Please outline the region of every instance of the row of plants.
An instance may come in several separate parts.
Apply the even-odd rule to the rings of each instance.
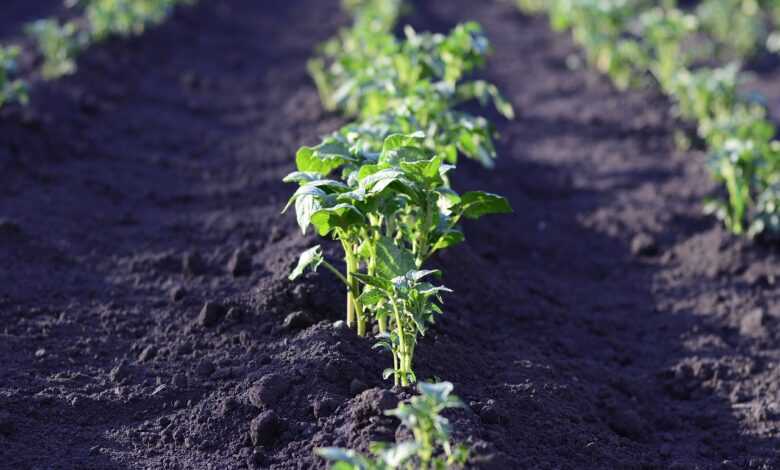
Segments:
[[[492,168],[496,157],[495,130],[486,118],[461,110],[458,105],[471,101],[493,106],[506,118],[514,117],[512,106],[503,98],[494,84],[469,78],[472,72],[484,65],[491,46],[477,23],[458,24],[448,35],[418,32],[407,25],[401,38],[392,33],[404,7],[400,0],[350,0],[343,2],[354,18],[352,25],[321,46],[308,66],[325,108],[355,119],[312,147],[301,147],[295,155],[296,170],[283,179],[298,186],[284,210],[294,207],[298,223],[304,235],[311,226],[319,236],[337,241],[344,262],[328,260],[319,244],[304,251],[289,278],[294,281],[308,270],[326,269],[344,284],[346,293],[346,323],[361,337],[375,335],[375,347],[390,352],[392,366],[384,370],[384,378],[393,377],[394,385],[405,387],[417,381],[413,358],[420,339],[443,312],[443,295],[452,292],[435,281],[443,274],[428,267],[431,256],[465,240],[461,220],[512,212],[507,199],[485,191],[457,192],[449,181],[461,155],[475,160],[487,168]],[[417,386],[420,394],[391,412],[413,434],[413,440],[393,444],[373,443],[370,456],[338,448],[317,449],[319,455],[334,462],[334,470],[440,469],[463,465],[468,457],[467,448],[450,444],[450,426],[441,411],[462,404],[452,394],[452,383],[421,383]]]
[[[178,4],[193,4],[198,0],[66,0],[67,8],[80,9],[74,19],[63,21],[53,18],[37,20],[25,26],[25,31],[33,39],[42,58],[39,73],[45,79],[52,79],[73,73],[76,69],[76,59],[85,49],[110,37],[123,37],[141,34],[148,28],[165,20]],[[23,104],[27,102],[29,84],[19,77],[16,63],[21,51],[17,46],[0,47],[0,107],[4,104],[14,102]]]
[[[671,98],[680,117],[697,124],[697,135],[707,147],[712,174],[724,189],[722,197],[714,197],[705,201],[705,211],[717,216],[735,234],[770,240],[780,238],[780,142],[775,140],[776,130],[760,97],[742,92],[740,87],[742,78],[740,63],[735,61],[722,65],[711,65],[712,44],[728,46],[742,54],[752,51],[760,36],[757,32],[752,40],[739,39],[751,26],[739,25],[739,19],[731,23],[732,35],[727,34],[729,25],[714,25],[709,9],[755,6],[754,21],[777,13],[777,1],[713,0],[703,2],[692,13],[681,9],[674,0],[659,2],[644,0],[516,0],[522,10],[533,13],[547,12],[554,30],[571,30],[576,42],[583,46],[590,64],[609,76],[620,89],[655,82]]]
[[[177,4],[193,4],[196,0],[67,0],[66,5],[71,8],[79,8],[83,10],[74,20],[63,21],[53,18],[37,20],[28,25],[26,29],[27,33],[35,39],[38,49],[43,57],[41,72],[42,76],[47,79],[57,78],[75,72],[77,56],[90,46],[113,36],[125,37],[141,34],[148,28],[165,20]]]
[[[495,158],[494,129],[485,118],[455,109],[460,104],[471,99],[492,103],[509,118],[513,110],[492,83],[466,79],[467,74],[484,63],[490,45],[478,25],[469,23],[457,26],[449,35],[418,33],[407,26],[403,40],[395,37],[391,30],[401,2],[391,8],[383,0],[351,3],[356,19],[352,26],[321,47],[320,56],[309,65],[326,107],[357,118],[312,147],[302,147],[295,156],[297,170],[283,180],[299,185],[284,210],[294,206],[299,226],[304,234],[311,225],[319,236],[338,241],[343,253],[344,270],[326,259],[319,244],[303,252],[290,278],[295,279],[308,270],[323,266],[346,285],[346,323],[364,337],[376,328],[379,340],[376,346],[390,350],[394,364],[384,372],[402,387],[414,382],[413,358],[417,342],[441,312],[442,295],[450,290],[431,281],[442,274],[425,266],[432,255],[465,240],[460,220],[511,211],[508,201],[500,196],[479,190],[459,194],[450,184],[449,174],[454,170],[460,153],[491,167]]]

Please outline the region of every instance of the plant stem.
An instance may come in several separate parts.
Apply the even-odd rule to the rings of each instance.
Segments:
[[[371,250],[372,254],[368,262],[368,274],[372,276],[376,275],[376,245],[380,237],[380,227],[373,232],[372,237],[371,237],[373,241]],[[387,329],[387,319],[383,316],[379,316],[381,317],[377,317],[377,322],[380,334],[385,333]]]
[[[347,241],[341,241],[345,252],[347,268],[347,274],[346,279],[348,287],[347,308],[347,323],[350,328],[357,319],[357,332],[358,336],[365,336],[366,332],[366,321],[361,304],[358,299],[360,292],[359,281],[351,274],[358,271],[358,262],[353,252],[352,247]]]
[[[350,286],[349,281],[344,276],[341,272],[329,263],[323,259],[322,264],[322,265],[336,275],[338,279],[344,283],[349,289]]]
[[[392,353],[393,357],[394,377],[394,385],[397,386],[399,385],[399,376],[398,372],[399,368],[398,362],[398,358],[397,354],[393,351]]]
[[[407,353],[406,342],[403,329],[403,325],[401,319],[401,315],[395,300],[390,299],[393,307],[398,337],[399,337],[399,349],[400,363],[399,368],[395,369],[400,373],[401,386],[408,386],[408,379],[405,361]]]

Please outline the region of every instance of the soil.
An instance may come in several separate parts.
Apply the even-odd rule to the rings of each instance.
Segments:
[[[75,75],[34,86],[30,107],[0,110],[0,420],[0,467],[11,469],[148,469],[326,468],[312,453],[313,447],[334,445],[365,449],[371,440],[392,440],[398,424],[380,412],[411,395],[380,380],[388,358],[338,324],[343,308],[343,292],[328,273],[310,274],[296,284],[285,280],[299,253],[316,239],[300,234],[291,215],[278,213],[292,189],[279,181],[292,167],[294,150],[339,127],[343,118],[323,112],[304,66],[316,46],[348,21],[334,0],[215,0],[179,10],[168,22],[133,40],[108,42],[86,52]],[[701,211],[701,198],[715,192],[701,151],[680,152],[674,147],[676,123],[668,102],[651,91],[618,92],[596,73],[566,67],[578,50],[565,35],[551,32],[544,19],[521,16],[508,2],[436,1],[419,2],[407,20],[420,30],[445,31],[461,20],[479,20],[496,48],[484,76],[498,83],[520,114],[513,123],[494,117],[501,133],[500,159],[494,172],[464,161],[453,183],[458,190],[483,189],[509,196],[516,214],[466,224],[468,242],[435,259],[455,293],[446,298],[446,314],[416,351],[418,377],[449,379],[470,408],[450,413],[457,439],[471,444],[477,469],[780,469],[780,376],[778,254],[773,249],[736,239]],[[22,13],[0,18],[3,32],[21,28]],[[21,13],[27,0],[5,0]],[[755,80],[769,90],[771,76]]]

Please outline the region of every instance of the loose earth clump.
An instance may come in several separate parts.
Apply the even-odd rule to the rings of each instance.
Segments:
[[[316,242],[313,236],[302,237],[293,216],[279,214],[291,190],[280,179],[293,169],[295,150],[342,126],[343,118],[323,110],[305,66],[315,46],[350,21],[334,1],[263,2],[236,0],[207,2],[178,10],[168,22],[131,41],[109,41],[84,53],[74,76],[35,85],[29,106],[0,109],[0,421],[0,461],[11,468],[326,468],[312,449],[333,446],[366,450],[370,441],[405,438],[397,420],[383,414],[413,394],[381,379],[387,358],[343,324],[344,288],[329,273],[308,273],[293,284],[287,278],[301,252]],[[700,151],[677,151],[669,102],[651,91],[619,92],[598,74],[565,66],[577,49],[565,36],[551,32],[543,18],[524,17],[508,2],[418,1],[407,21],[419,30],[448,31],[459,21],[478,20],[495,47],[483,77],[499,85],[519,114],[513,122],[491,115],[501,134],[495,171],[466,160],[452,183],[461,190],[484,189],[507,196],[515,214],[465,223],[466,242],[432,259],[455,294],[444,305],[446,313],[420,341],[415,357],[417,377],[449,380],[468,409],[447,411],[457,441],[471,446],[474,468],[777,468],[779,419],[777,251],[735,238],[701,211],[701,199],[714,190]],[[3,35],[19,35],[26,1],[8,0],[11,15],[0,18]],[[771,89],[774,70],[759,72],[758,84]],[[340,247],[325,244],[324,253],[336,256]]]

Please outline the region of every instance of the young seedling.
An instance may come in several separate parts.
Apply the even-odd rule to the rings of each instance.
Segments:
[[[20,48],[13,46],[11,47],[0,47],[0,107],[6,103],[19,102],[23,104],[27,102],[27,87],[25,82],[21,79],[13,78],[17,70],[17,59],[20,53]]]
[[[400,420],[402,426],[412,432],[414,439],[393,444],[381,442],[372,443],[370,449],[372,456],[366,456],[352,450],[332,447],[315,449],[315,453],[333,463],[331,470],[391,470],[395,469],[416,470],[452,469],[461,468],[468,463],[469,452],[466,446],[461,444],[454,445],[450,442],[451,428],[449,421],[440,414],[445,410],[465,406],[456,396],[452,395],[453,385],[447,381],[438,383],[420,383],[418,387],[419,395],[410,399],[408,403],[402,403],[397,408],[386,412],[387,416],[394,416]]]
[[[111,36],[128,36],[140,34],[150,26],[164,21],[170,14],[176,4],[191,4],[198,0],[67,0],[66,5],[70,7],[85,7],[86,26],[82,27],[78,21],[61,22],[56,19],[43,19],[30,23],[26,29],[29,35],[34,38],[44,59],[41,74],[46,79],[52,79],[71,74],[76,71],[76,59],[80,53],[92,44],[102,41]]]
[[[447,162],[455,164],[459,153],[478,160],[486,167],[492,167],[496,154],[493,140],[495,132],[484,118],[454,109],[458,104],[475,99],[485,106],[490,102],[507,118],[515,116],[511,104],[502,97],[495,85],[482,81],[462,81],[463,75],[483,65],[490,45],[477,23],[466,23],[456,27],[449,35],[418,33],[407,26],[405,40],[398,40],[388,32],[378,34],[359,24],[323,46],[322,57],[311,61],[309,67],[326,108],[361,117],[361,127],[380,141],[394,133],[424,132],[428,137],[425,143],[429,150],[444,156]]]
[[[197,0],[86,0],[86,16],[89,22],[91,41],[96,42],[101,41],[112,35],[123,36],[132,36],[141,34],[151,26],[158,24],[165,20],[177,4],[192,4]]]
[[[27,33],[36,40],[37,46],[42,55],[44,60],[41,70],[42,76],[46,79],[52,79],[71,74],[76,70],[76,58],[88,43],[88,36],[78,29],[77,24],[71,21],[62,23],[54,19],[37,20],[27,26]]]
[[[298,170],[287,176],[284,181],[298,183],[299,187],[286,206],[285,211],[294,204],[299,226],[304,234],[310,225],[323,237],[328,236],[340,242],[343,249],[346,272],[339,277],[347,286],[347,324],[357,323],[358,335],[366,334],[368,313],[360,299],[362,288],[356,276],[360,272],[389,281],[421,267],[432,254],[462,241],[464,237],[458,226],[461,217],[477,218],[487,214],[512,212],[508,202],[500,196],[476,191],[460,195],[448,187],[446,175],[453,167],[442,163],[441,157],[431,155],[424,145],[425,136],[418,133],[409,135],[395,134],[385,138],[380,153],[372,152],[358,142],[350,143],[337,134],[316,147],[303,147],[296,156]],[[314,266],[319,258],[310,256],[307,251],[290,279],[298,277],[306,267]],[[386,316],[375,313],[380,332],[386,332]],[[327,175],[341,168],[342,180],[329,179]]]
[[[388,280],[381,277],[357,274],[358,279],[368,286],[360,297],[361,302],[375,310],[377,316],[390,318],[390,331],[379,336],[379,341],[375,346],[390,351],[393,358],[393,368],[385,370],[383,376],[387,378],[393,375],[395,385],[407,386],[417,381],[413,368],[413,358],[417,342],[418,335],[424,336],[430,324],[434,323],[434,315],[443,313],[438,303],[442,303],[441,294],[445,292],[452,292],[448,288],[424,282],[424,278],[440,272],[428,270],[410,270],[405,274]],[[412,264],[414,260],[408,259],[405,263]]]

